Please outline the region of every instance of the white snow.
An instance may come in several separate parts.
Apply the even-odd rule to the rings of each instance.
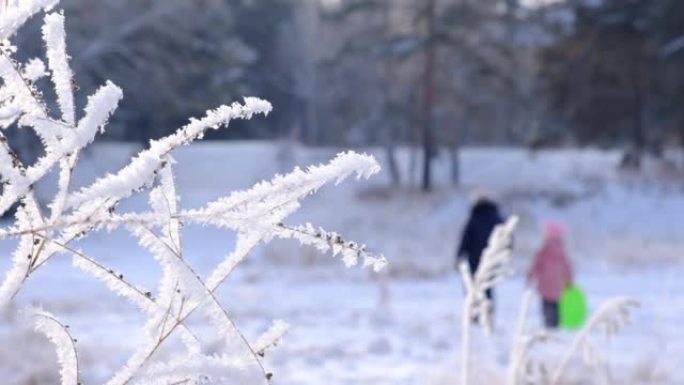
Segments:
[[[642,301],[632,323],[610,342],[599,346],[608,350],[615,384],[684,383],[684,373],[677,367],[684,354],[684,338],[680,330],[684,322],[684,303],[682,219],[684,215],[684,193],[680,184],[618,173],[619,153],[594,150],[558,150],[531,155],[521,149],[469,148],[461,156],[464,187],[454,189],[441,182],[432,194],[424,196],[407,189],[390,190],[387,169],[367,182],[342,184],[313,195],[292,218],[293,224],[313,222],[367,244],[371,251],[384,254],[389,262],[388,273],[380,276],[363,269],[348,270],[329,257],[286,240],[260,247],[241,264],[217,294],[250,340],[256,341],[276,318],[292,326],[276,349],[266,351],[265,366],[279,385],[331,384],[420,385],[455,383],[458,378],[459,322],[463,297],[462,286],[452,263],[459,230],[467,213],[470,188],[477,186],[487,188],[501,201],[505,212],[521,216],[513,258],[518,274],[496,289],[497,308],[494,335],[489,340],[476,328],[471,343],[476,354],[472,359],[474,384],[504,379],[514,322],[524,288],[521,276],[540,240],[538,223],[549,216],[567,223],[570,236],[568,241],[579,283],[588,294],[592,310],[611,297],[627,295]],[[39,304],[66,323],[78,339],[83,383],[104,383],[108,374],[123,364],[143,334],[131,334],[144,320],[134,307],[109,292],[97,279],[81,274],[66,255],[57,257],[31,279],[15,301],[20,305]],[[174,151],[181,208],[192,208],[291,169],[295,164],[305,166],[333,158],[338,149],[310,149],[253,142],[227,143],[208,142]],[[0,373],[5,384],[55,384],[60,372],[50,343],[8,310],[0,319]],[[151,256],[135,246],[137,241],[122,231],[95,233],[75,244],[141,286],[152,287],[161,274]],[[187,254],[202,275],[212,270],[235,245],[234,233],[189,225],[183,229]],[[101,144],[82,154],[74,176],[74,188],[90,185],[103,172],[118,170],[135,151],[129,145]],[[1,241],[0,273],[4,274],[17,241]],[[548,360],[559,359],[564,345],[552,344],[541,350]],[[448,180],[447,156],[437,159],[436,180]],[[140,195],[124,201],[124,208],[145,209],[147,197]],[[532,326],[540,326],[536,300],[530,313]],[[409,169],[409,152],[400,152],[402,170]],[[50,197],[51,185],[39,185],[38,194]],[[561,332],[558,336],[568,345],[573,333]],[[573,365],[571,372],[581,380],[584,371]],[[366,149],[382,160],[382,150]]]

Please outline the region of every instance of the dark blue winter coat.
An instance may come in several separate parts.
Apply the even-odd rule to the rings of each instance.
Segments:
[[[482,200],[475,204],[472,209],[469,219],[463,231],[461,243],[457,255],[457,264],[460,259],[466,259],[469,264],[470,270],[473,275],[479,265],[481,256],[488,243],[489,238],[494,228],[503,221],[498,208],[496,204],[487,200]]]

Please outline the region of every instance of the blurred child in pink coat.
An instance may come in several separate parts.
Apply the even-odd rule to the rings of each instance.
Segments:
[[[552,221],[547,221],[543,224],[544,238],[543,244],[535,256],[533,263],[527,275],[527,282],[535,285],[542,299],[542,311],[546,328],[556,328],[559,323],[558,301],[566,287],[573,283],[573,273],[565,249],[564,240],[565,228],[562,224]]]

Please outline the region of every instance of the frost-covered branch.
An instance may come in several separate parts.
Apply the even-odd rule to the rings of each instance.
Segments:
[[[10,57],[8,52],[0,52],[0,77],[3,81],[3,85],[0,89],[0,105],[3,109],[2,124],[3,129],[18,121],[23,117],[27,118],[19,124],[28,125],[34,124],[33,129],[46,147],[51,147],[55,145],[57,133],[54,126],[39,124],[47,119],[46,109],[38,92],[28,79],[24,77],[23,72],[15,61]]]
[[[321,228],[316,228],[308,222],[306,225],[294,226],[290,226],[280,223],[275,226],[275,235],[281,238],[294,238],[298,240],[303,244],[312,246],[323,252],[331,252],[333,256],[341,253],[344,264],[348,267],[355,266],[361,258],[364,267],[370,266],[377,272],[383,269],[387,263],[385,256],[377,256],[366,250],[366,246],[352,241],[346,241],[340,235],[335,232],[329,232]]]
[[[10,38],[30,17],[42,10],[48,10],[54,6],[59,0],[23,0],[14,2],[11,5],[7,4],[0,19],[0,41]]]
[[[253,350],[260,356],[264,356],[266,350],[274,347],[278,345],[281,341],[284,335],[288,332],[290,325],[285,322],[281,320],[275,320],[266,332],[261,335],[253,345]]]
[[[10,268],[0,286],[0,305],[4,306],[14,298],[28,279],[56,255],[71,255],[74,266],[102,282],[108,290],[132,303],[148,318],[144,328],[146,337],[122,367],[110,376],[107,385],[190,383],[201,381],[266,384],[272,376],[260,361],[265,351],[277,345],[289,326],[279,320],[252,344],[237,326],[216,295],[217,289],[258,244],[275,238],[293,238],[334,255],[341,254],[346,266],[360,262],[377,270],[385,266],[385,259],[366,250],[365,246],[311,225],[291,226],[283,224],[287,217],[299,209],[303,198],[329,183],[338,183],[351,176],[365,179],[380,170],[372,156],[350,152],[340,154],[327,164],[300,169],[258,184],[247,190],[235,192],[195,209],[180,210],[173,172],[172,151],[201,138],[207,130],[225,126],[235,119],[250,119],[255,115],[267,115],[273,107],[266,101],[252,97],[208,111],[202,119],[193,119],[174,133],[151,143],[118,172],[106,175],[76,192],[70,189],[79,154],[104,128],[123,96],[122,90],[108,81],[89,97],[84,111],[77,117],[72,73],[66,48],[65,20],[62,12],[45,15],[42,33],[46,46],[47,69],[41,58],[34,58],[23,64],[11,58],[16,49],[8,41],[0,43],[0,125],[2,129],[14,124],[33,129],[40,139],[44,154],[32,165],[23,165],[0,130],[0,213],[4,213],[13,205],[18,204],[14,223],[0,230],[0,239],[19,238]],[[156,290],[141,288],[87,253],[71,245],[94,230],[124,228],[138,239],[140,246],[150,252],[163,271]],[[210,226],[236,231],[236,247],[206,277],[200,276],[184,256],[182,228],[184,224]],[[58,347],[63,385],[78,384],[78,363],[75,346],[66,327],[50,314],[43,312],[39,314],[39,327]],[[10,4],[0,16],[0,41],[14,34],[22,23],[42,8],[50,8],[56,1],[27,0]],[[223,353],[207,356],[205,346],[186,321],[194,314],[205,316],[224,345]],[[35,185],[58,165],[59,169],[58,190],[49,206],[49,216],[44,216],[33,191]],[[148,189],[150,211],[118,214],[113,210],[120,201]],[[60,115],[52,117],[33,82],[49,74]],[[179,336],[186,346],[186,350],[166,362],[159,362],[157,353],[172,336]]]
[[[62,120],[69,125],[74,125],[75,121],[75,117],[74,98],[72,84],[74,78],[68,63],[68,56],[66,50],[66,44],[64,24],[65,20],[63,15],[59,13],[53,13],[46,15],[42,30],[47,49],[46,55],[48,59],[48,64],[52,74],[51,78],[55,88],[58,103],[62,112]]]
[[[94,140],[95,136],[105,124],[107,120],[116,108],[123,95],[122,90],[110,82],[98,89],[93,95],[89,97],[84,116],[73,130],[66,127],[62,127],[60,123],[49,123],[63,128],[58,134],[61,138],[55,148],[50,150],[26,171],[27,183],[31,185],[39,180],[49,172],[55,164],[65,157],[87,146]],[[13,196],[23,196],[29,186],[22,186],[24,189],[9,190],[3,193],[3,198],[11,204]]]
[[[119,200],[129,196],[149,183],[156,173],[163,165],[165,156],[175,149],[201,138],[207,129],[217,129],[235,119],[250,119],[256,114],[268,115],[272,108],[270,103],[261,99],[252,97],[245,97],[244,104],[234,103],[229,106],[222,106],[214,110],[207,111],[206,116],[201,119],[192,119],[190,123],[180,129],[175,133],[157,141],[151,141],[150,148],[140,153],[125,167],[117,173],[99,179],[91,185],[70,196],[67,203],[68,207],[73,207],[88,201],[105,197],[109,197]]]
[[[60,367],[60,371],[61,385],[76,385],[80,384],[79,379],[78,357],[74,339],[69,332],[68,326],[63,324],[51,314],[43,310],[37,309],[33,309],[33,316],[35,319],[35,329],[43,334],[55,345]]]

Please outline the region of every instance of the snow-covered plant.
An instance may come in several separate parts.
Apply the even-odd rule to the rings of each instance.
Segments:
[[[546,365],[542,362],[537,361],[529,354],[533,347],[550,341],[558,341],[558,338],[546,330],[531,332],[526,332],[526,323],[530,305],[533,295],[532,291],[528,288],[525,292],[521,302],[517,319],[516,328],[513,336],[506,382],[507,385],[526,384],[547,384],[549,375]]]
[[[515,331],[513,336],[508,370],[506,383],[509,385],[514,385],[521,374],[520,369],[526,365],[527,359],[527,353],[529,346],[535,342],[536,338],[525,338],[525,332],[527,316],[533,294],[531,290],[527,289],[524,294],[519,308]]]
[[[560,364],[554,372],[552,378],[551,385],[559,385],[574,355],[582,348],[585,364],[607,370],[607,359],[602,356],[590,339],[591,333],[597,330],[602,330],[606,338],[610,338],[616,334],[626,325],[630,322],[630,317],[631,311],[639,306],[639,302],[633,299],[625,297],[618,297],[610,300],[603,304],[595,314],[589,319],[587,323],[575,337],[573,342],[564,356]]]
[[[574,355],[581,350],[585,364],[600,370],[605,383],[610,383],[610,373],[608,369],[607,358],[602,355],[597,346],[590,338],[593,331],[597,330],[603,330],[607,338],[614,335],[629,322],[630,312],[638,306],[638,302],[629,298],[622,297],[609,300],[595,313],[587,323],[577,334],[560,362],[551,374],[546,364],[535,360],[530,354],[531,349],[537,345],[549,342],[560,342],[559,338],[548,330],[527,332],[524,328],[532,292],[527,290],[522,300],[516,330],[514,334],[507,376],[507,385],[527,384],[534,385],[559,385]]]
[[[459,267],[463,278],[466,293],[462,317],[461,380],[461,384],[468,385],[469,370],[470,328],[472,320],[477,321],[490,334],[492,326],[492,321],[491,317],[493,309],[492,303],[487,297],[486,292],[514,273],[511,266],[511,249],[514,231],[518,223],[518,217],[512,216],[504,223],[495,227],[488,241],[488,245],[483,252],[478,268],[472,276],[466,262],[462,262]]]
[[[110,290],[128,300],[147,316],[146,336],[124,366],[111,375],[106,385],[141,384],[267,383],[271,377],[260,360],[282,337],[289,326],[280,320],[255,341],[250,341],[235,325],[228,310],[219,301],[214,293],[254,247],[275,237],[291,238],[341,257],[348,267],[360,262],[377,270],[384,266],[386,259],[368,252],[363,245],[347,241],[339,235],[307,224],[290,226],[284,220],[299,208],[301,200],[327,183],[337,183],[352,175],[366,178],[380,170],[377,162],[370,156],[349,152],[340,154],[328,164],[301,169],[257,184],[251,189],[235,192],[195,209],[180,209],[174,180],[172,152],[201,138],[207,130],[225,127],[233,120],[268,114],[272,106],[266,101],[252,97],[208,111],[204,117],[192,120],[169,136],[153,141],[118,172],[104,176],[79,190],[71,187],[72,176],[80,153],[101,132],[123,96],[122,90],[108,81],[88,98],[84,111],[78,115],[74,99],[73,78],[67,55],[63,13],[46,14],[42,31],[46,47],[47,67],[39,57],[21,64],[12,57],[16,49],[8,40],[26,20],[43,9],[49,12],[57,0],[23,0],[4,2],[0,19],[0,129],[14,125],[36,131],[45,152],[32,166],[22,163],[0,130],[0,175],[2,179],[0,215],[18,203],[14,223],[0,230],[0,239],[15,237],[19,242],[13,256],[13,264],[0,285],[0,307],[8,304],[35,272],[56,256],[70,255],[74,266],[97,278]],[[125,228],[150,252],[161,267],[162,274],[156,290],[139,287],[71,243],[95,230]],[[209,225],[235,231],[237,236],[235,249],[205,277],[197,273],[185,258],[181,227],[187,224]],[[36,328],[57,345],[62,385],[79,384],[78,354],[68,327],[51,314],[36,309]],[[214,327],[215,337],[223,341],[225,350],[208,356],[206,350],[207,343],[198,337],[187,321],[193,315],[206,317]],[[40,206],[33,187],[54,168],[59,168],[58,190],[47,210]],[[149,211],[117,213],[117,203],[143,191],[149,194]],[[51,113],[34,82],[48,75],[54,87],[59,114]],[[186,350],[161,363],[157,354],[172,337],[180,337]]]

